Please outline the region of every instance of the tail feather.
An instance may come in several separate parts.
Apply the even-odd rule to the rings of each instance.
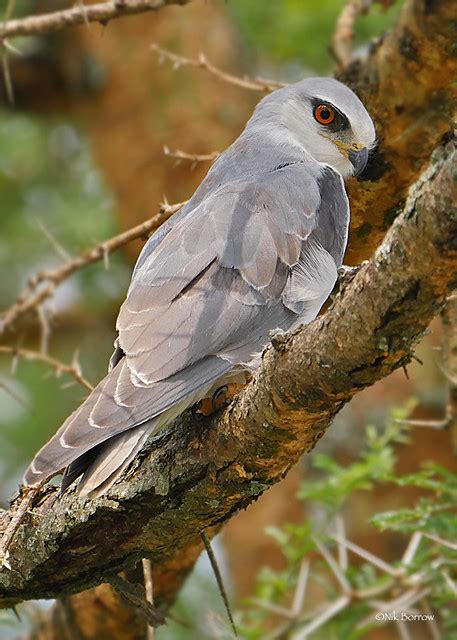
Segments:
[[[51,440],[38,452],[24,476],[24,483],[32,486],[57,474],[66,468],[65,488],[81,475],[104,452],[111,449],[111,442],[124,442],[121,436],[132,437],[132,446],[136,445],[134,434],[139,434],[146,425],[154,424],[154,428],[165,420],[173,419],[181,411],[200,399],[213,383],[230,370],[232,366],[229,362],[214,356],[209,356],[167,379],[146,387],[137,387],[129,376],[121,376],[128,365],[121,359],[78,409],[69,417]],[[121,400],[117,394],[121,389],[124,395]],[[131,405],[123,404],[124,400]]]
[[[133,460],[141,449],[154,428],[154,421],[132,429],[113,438],[100,447],[98,454],[94,457],[89,465],[84,471],[83,476],[78,485],[78,491],[81,496],[97,497],[109,489]]]

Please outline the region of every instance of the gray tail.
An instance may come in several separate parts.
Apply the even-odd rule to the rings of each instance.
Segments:
[[[82,496],[98,497],[109,489],[121,475],[142,448],[154,427],[153,421],[148,421],[147,423],[140,425],[118,435],[93,448],[78,458],[67,467],[61,486],[61,493],[65,492],[70,485],[81,476],[82,477],[78,484],[78,493]]]

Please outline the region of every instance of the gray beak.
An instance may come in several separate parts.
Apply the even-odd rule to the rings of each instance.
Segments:
[[[367,164],[368,158],[368,149],[364,147],[360,151],[356,151],[351,149],[348,153],[348,157],[355,170],[353,174],[357,176],[361,174],[365,168]]]

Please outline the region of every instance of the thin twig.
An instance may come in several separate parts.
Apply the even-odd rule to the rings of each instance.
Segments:
[[[184,160],[191,162],[192,169],[196,164],[203,162],[212,162],[220,155],[220,151],[216,151],[206,154],[192,154],[179,150],[171,150],[166,144],[163,149],[165,156],[175,159],[178,163]]]
[[[322,626],[329,620],[336,615],[350,603],[351,599],[350,595],[343,595],[330,605],[327,607],[307,625],[296,634],[292,636],[292,640],[305,640],[312,633]]]
[[[439,628],[437,624],[434,619],[434,616],[432,610],[428,601],[424,598],[420,603],[422,609],[427,617],[425,621],[429,628],[432,640],[441,640],[441,633]]]
[[[335,519],[335,524],[336,532],[338,539],[338,561],[342,571],[346,572],[349,566],[347,548],[341,541],[346,539],[346,535],[345,528],[344,519],[339,513]]]
[[[49,341],[51,333],[47,312],[42,305],[38,305],[35,310],[39,322],[40,328],[40,350],[43,354],[47,354],[49,349]]]
[[[394,577],[402,576],[402,571],[392,567],[382,559],[354,543],[353,543],[346,539],[344,540],[336,536],[328,534],[332,539],[344,545],[353,552],[388,574]]]
[[[90,23],[87,14],[87,9],[85,5],[83,0],[77,0],[77,3],[84,17],[84,21],[86,25],[89,29],[90,26]]]
[[[273,613],[292,621],[296,621],[302,610],[304,602],[309,573],[310,564],[308,560],[303,560],[301,564],[296,587],[291,607],[289,609],[261,599],[253,598],[252,601],[260,607]],[[267,636],[269,640],[275,639],[275,633],[271,636]]]
[[[344,593],[349,593],[351,590],[351,586],[349,582],[335,559],[325,545],[323,545],[317,538],[313,538],[314,543],[332,571],[340,585]]]
[[[202,52],[198,58],[190,58],[176,54],[160,47],[157,43],[153,43],[150,48],[157,53],[160,61],[165,60],[172,62],[175,69],[185,66],[189,66],[204,69],[219,79],[230,84],[246,89],[264,92],[270,92],[288,85],[286,83],[257,77],[253,79],[244,78],[225,72],[211,63]]]
[[[15,534],[23,520],[25,516],[29,511],[34,499],[39,493],[45,481],[36,486],[26,487],[22,489],[23,494],[18,507],[6,528],[0,540],[0,568],[4,567],[11,569],[9,561],[9,547]]]
[[[442,325],[442,338],[441,342],[443,357],[443,363],[442,370],[446,378],[448,387],[448,398],[445,413],[445,420],[450,431],[451,440],[454,451],[457,455],[457,351],[456,346],[457,324],[457,295],[454,293],[448,297],[446,305],[442,311],[441,315]]]
[[[369,7],[372,3],[372,0],[347,0],[336,22],[335,29],[332,39],[331,49],[334,57],[337,63],[340,68],[346,67],[350,62],[352,55],[352,47],[355,34],[355,23],[358,16],[363,13],[366,13]]]
[[[8,0],[6,7],[2,24],[0,30],[0,50],[2,70],[7,98],[10,105],[14,105],[14,92],[9,65],[8,52],[6,45],[5,32],[7,23],[14,11],[16,0]]]
[[[422,532],[414,532],[412,535],[401,560],[401,564],[404,566],[408,566],[412,561],[418,549],[423,536]]]
[[[153,583],[151,562],[150,559],[144,558],[142,560],[143,577],[144,579],[146,600],[152,605],[154,605],[153,590]],[[149,624],[148,623],[147,630],[146,640],[154,640],[154,627]]]
[[[0,316],[0,334],[11,327],[21,316],[36,309],[46,300],[53,296],[55,288],[77,271],[86,266],[96,262],[136,239],[143,238],[156,229],[166,220],[183,206],[184,202],[173,205],[165,204],[161,206],[160,212],[148,220],[87,250],[53,270],[41,271],[31,278],[28,284],[15,303]],[[44,286],[37,290],[39,284]]]
[[[409,631],[408,627],[406,623],[399,620],[398,619],[395,623],[397,627],[397,629],[399,633],[400,640],[413,640]]]
[[[57,254],[62,260],[67,261],[71,259],[70,255],[68,253],[57,240],[51,232],[44,224],[41,220],[37,220],[37,224],[39,228],[50,244],[54,249]]]
[[[434,542],[447,548],[452,550],[457,551],[457,543],[454,543],[448,540],[436,535],[424,532],[423,535],[424,537],[429,539]]]
[[[305,598],[306,589],[308,582],[310,564],[308,560],[303,560],[301,564],[294,596],[291,610],[293,615],[298,618],[302,610]]]
[[[19,404],[24,407],[27,411],[31,412],[32,408],[30,404],[23,398],[12,389],[10,387],[4,380],[0,380],[0,389],[2,389]]]
[[[426,588],[419,592],[419,584],[406,592],[401,594],[398,598],[387,602],[372,599],[369,603],[371,607],[376,609],[385,613],[392,611],[409,609],[415,603],[425,597],[430,593],[430,588]]]
[[[440,572],[443,577],[447,585],[452,593],[457,597],[457,585],[452,579],[447,568],[445,568]]]
[[[449,427],[449,422],[447,418],[440,420],[432,420],[410,419],[402,419],[394,418],[393,421],[398,424],[407,426],[416,427],[421,427],[434,429],[439,430],[445,429]]]
[[[109,0],[95,4],[90,4],[82,8],[80,5],[66,9],[45,14],[29,16],[23,18],[5,21],[1,40],[18,36],[29,36],[44,35],[71,27],[86,24],[92,22],[98,22],[105,26],[111,20],[134,14],[144,13],[157,10],[168,5],[185,5],[190,0],[125,0],[121,3],[117,0]]]
[[[235,637],[238,637],[237,631],[231,610],[230,605],[223,581],[223,579],[215,556],[212,549],[210,541],[205,531],[201,531],[200,534],[206,550],[212,569],[214,573],[221,597],[222,597],[227,614]]]
[[[64,373],[72,377],[77,383],[81,384],[84,388],[90,392],[94,389],[89,381],[82,375],[76,355],[76,353],[70,366],[43,352],[38,352],[26,349],[5,345],[0,345],[0,353],[7,354],[30,361],[37,361],[45,363],[54,369],[57,377]]]

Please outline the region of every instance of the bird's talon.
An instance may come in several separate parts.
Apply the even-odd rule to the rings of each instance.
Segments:
[[[224,406],[227,397],[228,387],[227,385],[223,385],[217,389],[214,393],[212,397],[212,404],[213,412],[215,412]]]
[[[229,405],[233,398],[245,385],[238,383],[229,383],[218,388],[211,397],[205,398],[197,405],[197,412],[206,416],[211,415]]]

